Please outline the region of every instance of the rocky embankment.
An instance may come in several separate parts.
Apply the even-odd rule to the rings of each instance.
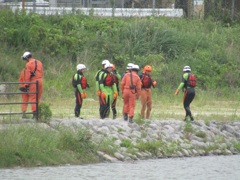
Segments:
[[[213,121],[207,122],[200,120],[190,123],[177,120],[152,120],[140,125],[135,123],[131,124],[121,119],[112,120],[110,119],[101,120],[97,119],[91,119],[85,120],[72,118],[74,119],[53,119],[51,122],[51,127],[58,126],[62,126],[72,127],[73,129],[80,128],[88,129],[91,135],[92,141],[98,144],[102,143],[104,140],[110,142],[106,148],[112,150],[112,154],[104,152],[97,152],[105,159],[111,161],[122,160],[120,161],[143,159],[173,157],[213,155],[231,155],[240,153],[240,121],[223,122]]]

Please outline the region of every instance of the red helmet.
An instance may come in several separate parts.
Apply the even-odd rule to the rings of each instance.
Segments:
[[[152,71],[152,67],[150,65],[146,65],[143,70],[144,72],[148,71],[151,72]]]

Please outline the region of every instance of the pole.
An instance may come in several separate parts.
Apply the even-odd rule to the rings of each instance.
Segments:
[[[234,20],[234,16],[235,4],[235,0],[232,0],[231,14],[231,19]]]
[[[22,8],[24,11],[25,4],[25,0],[22,0]]]

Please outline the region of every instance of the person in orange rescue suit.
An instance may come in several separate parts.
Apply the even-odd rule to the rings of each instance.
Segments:
[[[25,52],[22,57],[22,59],[26,61],[26,67],[25,65],[26,71],[25,78],[26,82],[30,82],[34,84],[25,84],[24,87],[29,88],[29,93],[30,91],[29,98],[29,102],[33,103],[31,104],[33,115],[33,119],[35,119],[37,118],[36,109],[36,101],[38,105],[39,104],[41,103],[41,100],[43,88],[43,78],[44,72],[42,62],[33,58],[31,53],[29,52]],[[38,88],[38,98],[36,100],[36,94],[35,94]],[[37,88],[35,83],[33,82],[37,82],[38,80],[38,86]]]
[[[20,74],[19,80],[20,84],[21,82],[19,90],[23,92],[22,95],[22,102],[23,104],[21,106],[22,114],[22,118],[27,118],[26,114],[25,114],[27,110],[29,98],[29,94],[27,93],[29,89],[28,90],[25,86],[26,79],[25,81],[26,70],[25,68],[23,69],[22,70]]]
[[[81,108],[83,103],[83,98],[84,100],[87,96],[86,90],[87,86],[89,88],[86,77],[84,76],[83,72],[86,68],[87,67],[83,64],[78,64],[77,67],[77,72],[74,76],[73,78],[76,83],[75,94],[76,100],[76,104],[74,109],[75,117],[79,117],[80,115]]]
[[[102,69],[98,70],[95,76],[95,83],[96,89],[96,93],[99,99],[99,103],[100,105],[99,109],[100,119],[101,117],[101,96],[100,96],[101,94],[99,80],[100,80],[99,78],[101,73],[105,70],[104,68],[105,64],[110,63],[109,60],[103,60],[102,63]]]
[[[104,67],[104,71],[100,73],[100,79],[99,81],[101,94],[100,97],[101,97],[100,112],[101,119],[107,118],[109,114],[110,110],[110,107],[115,99],[117,98],[118,94],[117,90],[112,71],[113,66],[111,63],[107,63]]]
[[[118,95],[119,93],[119,85],[121,80],[121,76],[116,69],[114,63],[113,65],[112,72],[115,84],[116,84],[117,92]],[[116,106],[117,98],[114,98],[113,102],[111,106],[111,107],[113,114],[113,119],[116,119],[117,113]]]
[[[135,64],[132,63],[128,63],[126,69],[126,71],[122,74],[121,79],[122,80],[125,74],[130,73],[133,65]],[[123,117],[124,115],[124,105],[122,111]]]
[[[193,100],[195,96],[195,89],[189,85],[188,78],[190,74],[191,70],[190,66],[186,66],[183,68],[183,72],[182,81],[177,89],[174,94],[176,97],[182,88],[184,90],[184,94],[183,103],[186,114],[184,121],[186,121],[190,116],[190,120],[193,121],[194,121],[194,119],[191,112],[190,107],[190,105]]]
[[[150,115],[152,108],[152,96],[151,87],[155,87],[157,83],[157,82],[153,80],[150,74],[152,71],[152,67],[150,65],[146,65],[143,70],[143,71],[139,76],[141,80],[142,84],[141,91],[141,106],[142,104],[141,113],[141,118],[144,119],[150,119]],[[145,115],[146,113],[146,117]]]
[[[139,66],[137,65],[133,65],[131,71],[131,72],[125,74],[121,82],[122,97],[124,102],[124,120],[127,121],[129,117],[129,122],[132,123],[133,123],[134,111],[136,103],[136,99],[138,99],[141,94],[141,80],[138,75]]]

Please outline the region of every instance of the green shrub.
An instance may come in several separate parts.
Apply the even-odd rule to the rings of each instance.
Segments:
[[[50,106],[42,102],[42,103],[39,104],[38,109],[38,118],[39,122],[49,123],[51,118],[52,118],[52,111],[50,110]]]

